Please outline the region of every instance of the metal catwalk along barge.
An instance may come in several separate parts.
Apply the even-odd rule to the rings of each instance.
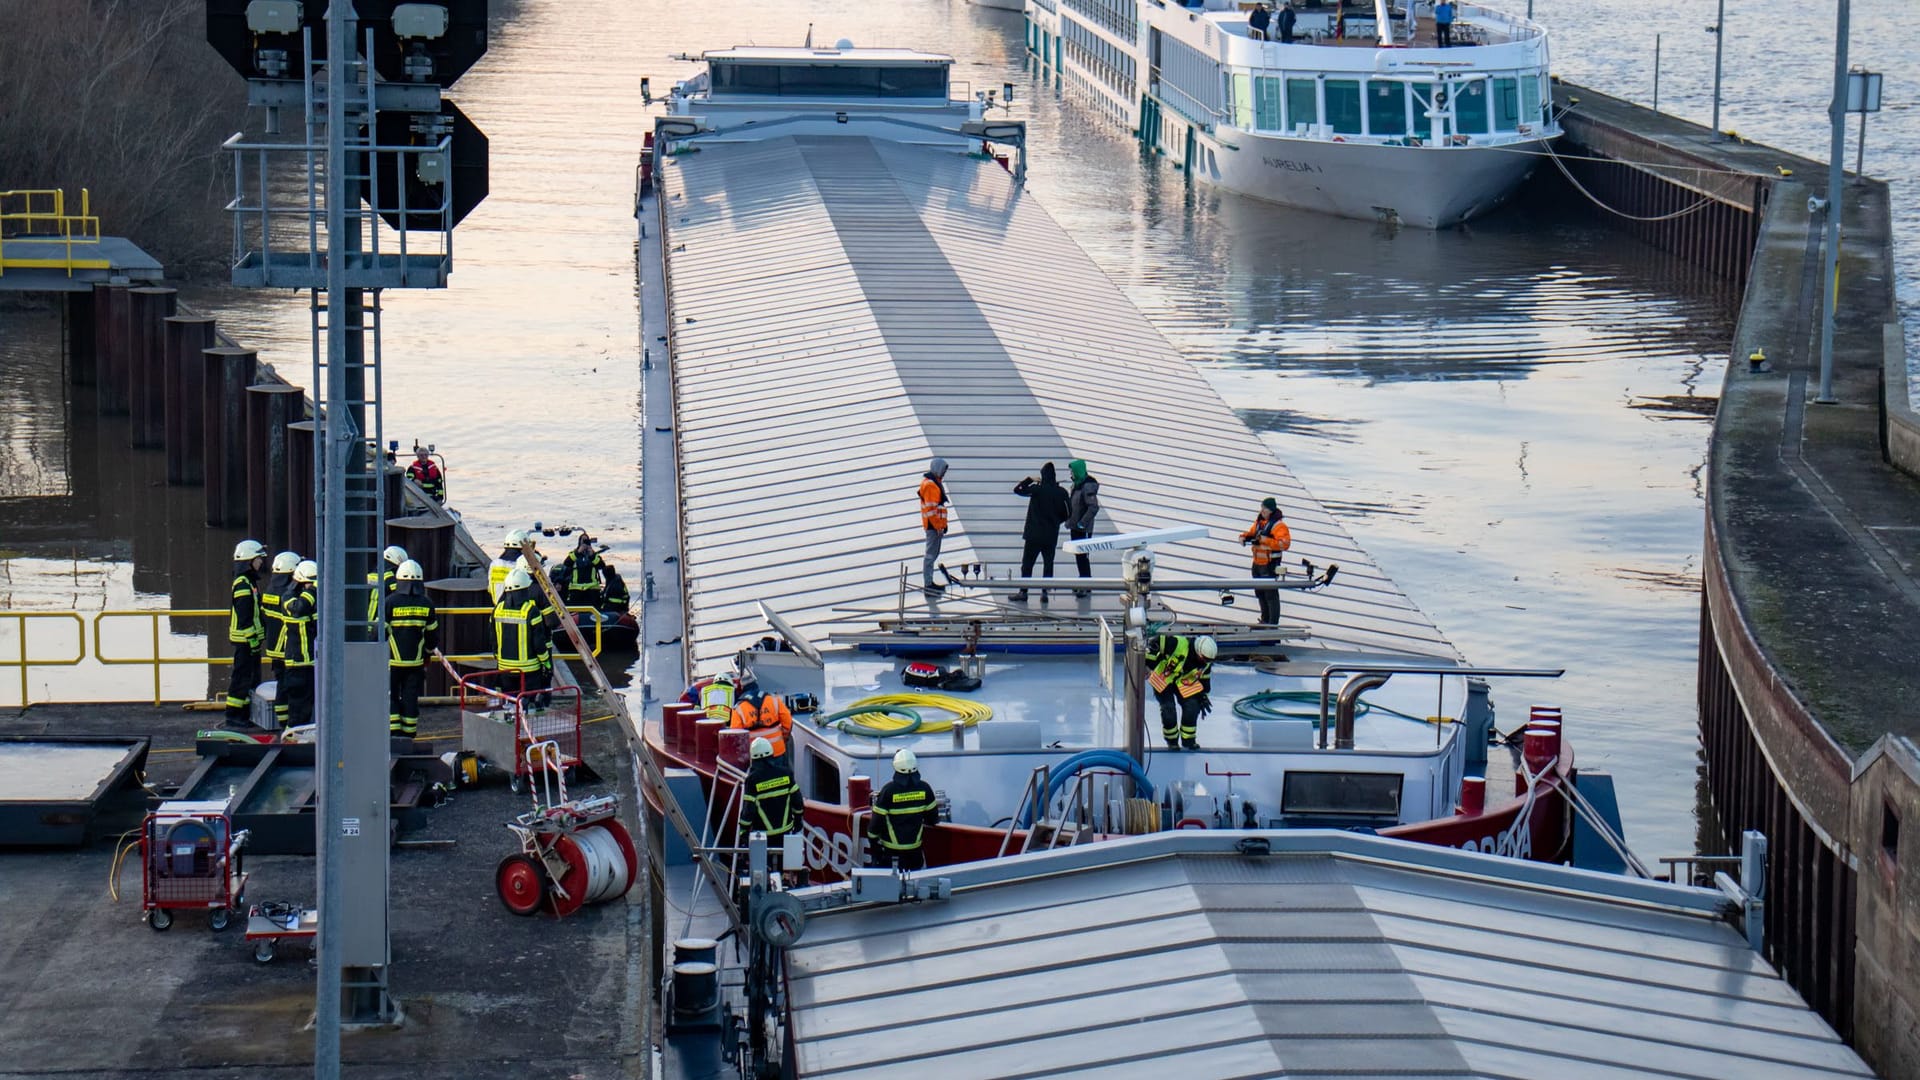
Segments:
[[[994,94],[955,92],[946,56],[851,48],[736,48],[707,54],[708,72],[675,88],[643,171],[657,194],[642,201],[643,301],[649,336],[643,490],[651,601],[645,605],[646,683],[668,705],[648,718],[646,737],[657,756],[699,773],[718,821],[736,797],[746,738],[700,700],[713,676],[802,705],[788,757],[806,796],[807,863],[822,876],[842,876],[863,860],[862,819],[897,750],[912,749],[946,810],[925,844],[934,865],[1164,827],[1357,827],[1428,842],[1553,861],[1567,856],[1571,814],[1561,795],[1571,763],[1554,723],[1542,724],[1524,763],[1498,749],[1486,793],[1480,780],[1494,719],[1486,683],[1272,454],[1023,189],[1024,125],[996,118]],[[1102,487],[1091,581],[1017,602],[1023,502],[1011,489],[1042,464],[1086,460]],[[1214,638],[1220,653],[1196,750],[1161,749],[1140,655],[1159,633]],[[1240,534],[1271,495],[1294,532],[1278,623],[1258,623]],[[917,483],[932,457],[951,461],[945,592],[923,594]],[[886,704],[873,697],[911,693],[906,661],[951,665],[977,689]]]

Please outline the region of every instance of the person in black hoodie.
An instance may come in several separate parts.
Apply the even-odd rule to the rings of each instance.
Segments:
[[[1022,577],[1030,577],[1037,557],[1043,560],[1045,578],[1053,576],[1055,551],[1058,545],[1060,527],[1069,518],[1069,495],[1057,481],[1053,463],[1047,462],[1042,467],[1038,480],[1030,476],[1022,479],[1013,490],[1015,494],[1029,499],[1023,533],[1024,546],[1021,571]],[[1014,601],[1025,601],[1029,594],[1023,588],[1009,598]],[[1047,603],[1047,592],[1043,589],[1040,602]]]

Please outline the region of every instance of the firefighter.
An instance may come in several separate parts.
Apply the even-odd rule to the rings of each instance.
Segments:
[[[908,871],[919,870],[925,866],[923,845],[927,829],[938,823],[939,813],[933,789],[918,773],[917,757],[911,750],[901,749],[893,757],[894,776],[873,799],[868,831],[873,864]]]
[[[755,738],[750,745],[750,767],[745,777],[740,814],[740,832],[742,842],[753,832],[765,832],[771,848],[778,849],[783,837],[799,824],[802,810],[801,793],[785,758],[776,754],[770,742],[763,738]]]
[[[311,560],[302,560],[294,571],[295,592],[284,604],[279,648],[284,658],[284,673],[276,700],[276,713],[284,716],[284,726],[299,726],[313,722],[315,643],[317,624],[317,564]],[[279,707],[281,702],[285,703],[284,714]]]
[[[270,661],[276,687],[284,672],[284,658],[279,650],[284,604],[294,593],[293,573],[301,561],[300,554],[290,551],[283,551],[275,556],[270,568],[271,576],[261,592],[260,599],[265,642],[263,655]],[[284,712],[276,700],[276,713],[284,719]]]
[[[604,584],[597,602],[598,610],[605,619],[617,621],[621,617],[630,613],[631,605],[630,594],[625,582],[612,563],[603,560]]]
[[[390,734],[411,739],[418,733],[419,701],[424,685],[424,675],[427,656],[438,651],[438,621],[436,612],[424,592],[423,571],[418,562],[409,559],[401,563],[396,572],[396,589],[386,599],[386,631],[390,649]]]
[[[524,566],[516,566],[503,580],[503,590],[493,610],[497,666],[502,671],[520,675],[519,692],[538,692],[524,702],[529,709],[542,709],[549,706],[551,695],[545,692],[551,687],[551,632],[556,621],[554,609],[533,586],[531,576]]]
[[[700,704],[707,719],[730,720],[736,697],[736,679],[732,672],[723,672],[716,676],[700,690]]]
[[[253,540],[243,540],[233,550],[234,576],[232,580],[228,637],[233,647],[233,658],[226,698],[225,723],[235,727],[252,727],[249,717],[252,691],[259,681],[261,653],[264,639],[263,617],[260,599],[260,576],[267,563],[264,546]]]
[[[770,744],[774,757],[785,758],[793,721],[792,713],[780,694],[764,693],[756,700],[752,698],[743,698],[736,703],[730,714],[730,728],[749,730],[754,738],[766,740]]]
[[[406,470],[408,476],[414,480],[434,503],[442,505],[445,501],[446,490],[443,473],[437,464],[433,461],[429,450],[416,445],[414,451],[415,459]]]
[[[1157,637],[1145,656],[1149,667],[1148,684],[1153,690],[1160,706],[1164,739],[1169,749],[1198,750],[1197,727],[1199,718],[1210,713],[1211,662],[1217,655],[1217,644],[1211,636],[1163,635]]]
[[[522,530],[514,529],[507,532],[503,539],[503,549],[500,555],[493,560],[489,568],[489,593],[496,602],[502,593],[504,581],[514,568],[524,564],[523,545],[526,535]]]
[[[1242,543],[1252,548],[1252,576],[1256,578],[1278,578],[1283,553],[1291,547],[1291,534],[1274,497],[1263,499],[1260,511],[1253,525],[1240,536]],[[1261,625],[1277,625],[1280,614],[1279,590],[1275,588],[1255,589],[1259,605]]]
[[[372,624],[378,621],[386,599],[396,589],[396,573],[399,566],[408,561],[409,557],[405,549],[396,545],[388,545],[381,554],[385,565],[379,573],[368,573],[367,578],[369,591],[366,622]]]
[[[597,606],[601,595],[604,564],[590,536],[582,532],[575,547],[562,562],[556,576],[555,583],[568,606]]]

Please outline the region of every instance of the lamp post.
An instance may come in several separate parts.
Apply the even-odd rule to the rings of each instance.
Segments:
[[[1716,19],[1716,24],[1706,29],[1716,37],[1715,49],[1714,78],[1712,101],[1712,126],[1714,140],[1722,139],[1721,116],[1722,67],[1724,39],[1724,16],[1725,0],[1718,0]]]
[[[1848,101],[1848,43],[1851,0],[1838,0],[1837,7],[1833,94],[1829,111],[1831,126],[1825,240],[1824,274],[1822,284],[1822,318],[1820,352],[1820,385],[1816,403],[1829,404],[1836,402],[1832,391],[1834,326],[1838,284],[1837,276],[1844,175],[1845,119]]]

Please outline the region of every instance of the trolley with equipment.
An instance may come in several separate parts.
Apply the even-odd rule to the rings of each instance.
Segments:
[[[211,930],[221,931],[244,909],[247,875],[242,866],[242,852],[248,836],[247,830],[235,831],[225,802],[166,801],[145,817],[141,839],[143,917],[154,931],[164,931],[171,927],[175,910],[207,911]]]
[[[559,684],[543,690],[520,690],[521,673],[495,670],[464,675],[459,678],[462,721],[462,746],[503,769],[512,769],[512,789],[517,793],[526,791],[546,762],[535,754],[536,748],[549,747],[559,768],[570,773],[581,765],[581,689]]]
[[[518,840],[519,850],[504,857],[496,869],[496,888],[505,906],[516,915],[531,916],[545,907],[559,918],[572,914],[585,905],[623,897],[637,877],[639,865],[631,834],[618,819],[619,796],[609,793],[573,799],[568,796],[563,754],[551,740],[528,746],[524,757],[525,774],[537,775],[530,811],[505,824]]]

